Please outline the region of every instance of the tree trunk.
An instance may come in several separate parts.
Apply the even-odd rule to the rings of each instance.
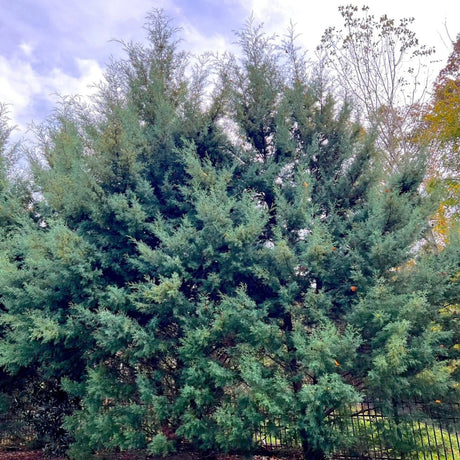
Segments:
[[[292,358],[290,363],[290,367],[293,385],[293,390],[296,395],[302,390],[302,380],[299,374],[299,364],[295,357],[296,350],[292,342],[291,336],[293,329],[292,318],[290,313],[286,312],[283,318],[284,322],[284,327],[286,335],[286,343],[288,351]],[[325,452],[322,449],[314,448],[308,439],[308,436],[306,430],[302,429],[299,433],[302,446],[303,456],[305,460],[326,460]]]
[[[300,433],[303,455],[304,460],[326,460],[325,452],[321,449],[313,447],[308,441],[306,436],[306,432],[302,429]]]

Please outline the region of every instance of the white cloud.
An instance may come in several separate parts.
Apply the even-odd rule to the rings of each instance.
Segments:
[[[146,14],[153,8],[169,8],[171,0],[132,0],[128,1],[124,0],[82,0],[78,2],[67,2],[59,0],[45,0],[49,3],[46,8],[56,29],[63,35],[70,33],[71,37],[78,37],[79,43],[68,43],[86,49],[104,47],[111,39],[124,40],[139,39],[145,36],[142,26],[145,21]]]
[[[38,109],[36,113],[31,113],[34,103],[39,103],[46,100],[50,105],[54,105],[57,99],[57,95],[80,95],[88,98],[97,90],[93,86],[102,79],[103,71],[95,60],[76,59],[76,64],[79,71],[78,77],[67,74],[62,69],[54,68],[48,75],[42,75],[35,71],[29,62],[15,57],[11,61],[0,55],[0,101],[9,105],[11,120],[23,133],[27,127],[27,124],[32,121],[30,116],[44,116]]]
[[[118,44],[109,44],[110,39],[139,40],[145,37],[145,32],[142,28],[147,13],[153,6],[166,9],[173,7],[171,0],[158,0],[152,6],[151,0],[113,0],[108,3],[104,0],[84,0],[74,5],[58,0],[42,0],[41,8],[46,11],[49,22],[49,26],[56,38],[49,49],[54,52],[51,57],[62,56],[62,62],[57,62],[46,69],[48,55],[44,53],[44,37],[49,37],[42,28],[30,29],[31,34],[16,45],[10,56],[0,56],[0,102],[8,104],[11,120],[24,134],[31,121],[41,122],[62,95],[78,95],[89,97],[97,90],[93,86],[103,78],[104,62],[108,62],[111,52],[120,53],[122,47]],[[74,56],[69,63],[65,56]],[[197,45],[201,37],[194,40]]]
[[[65,73],[62,69],[56,68],[51,72],[50,76],[43,79],[44,90],[48,91],[49,99],[54,100],[55,94],[64,95],[79,95],[83,97],[90,97],[97,90],[94,85],[101,81],[103,77],[103,70],[95,60],[81,59],[76,58],[76,62],[80,76],[74,77]]]
[[[39,93],[42,87],[38,76],[34,71],[29,63],[18,59],[8,60],[0,55],[0,101],[9,105],[12,121],[20,126],[25,118],[22,116],[29,106],[33,95]]]
[[[19,46],[19,47],[24,54],[25,56],[29,57],[31,56],[33,51],[34,51],[34,45],[28,42],[22,42]]]
[[[228,38],[221,34],[205,35],[205,32],[199,30],[193,25],[189,23],[181,24],[182,29],[180,35],[184,42],[179,45],[184,46],[187,50],[197,55],[199,55],[205,52],[217,52],[221,54],[226,51],[231,50],[233,46],[231,42]]]

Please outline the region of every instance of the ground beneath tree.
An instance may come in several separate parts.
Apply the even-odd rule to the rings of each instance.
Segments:
[[[138,454],[120,454],[118,455],[102,456],[97,458],[101,460],[141,460],[144,458],[148,458],[148,460],[198,460],[198,456],[190,454],[182,454],[166,457],[143,457]],[[52,457],[54,458],[45,457],[41,451],[26,451],[4,452],[0,451],[0,460],[67,460],[63,457]],[[236,455],[223,455],[218,456],[218,460],[246,460],[248,457]],[[252,460],[280,460],[280,457],[272,456],[267,456],[255,455]],[[288,458],[283,456],[284,460],[288,460]]]

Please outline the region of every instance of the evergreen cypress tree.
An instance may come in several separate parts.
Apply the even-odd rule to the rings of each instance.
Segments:
[[[187,57],[178,50],[174,28],[160,11],[148,17],[149,46],[126,44],[127,59],[109,66],[96,111],[91,112],[69,101],[45,131],[41,160],[32,165],[40,195],[31,225],[7,243],[0,278],[3,308],[1,317],[0,366],[10,373],[34,367],[42,378],[55,383],[80,403],[64,425],[76,439],[69,453],[74,458],[87,458],[92,450],[145,448],[163,455],[187,443],[210,457],[218,451],[252,450],[254,431],[268,420],[275,437],[280,425],[299,435],[305,458],[320,459],[350,440],[331,425],[330,413],[344,411],[366,396],[378,398],[390,416],[393,401],[417,396],[432,401],[458,397],[456,325],[444,311],[458,304],[458,241],[454,238],[438,258],[424,250],[423,239],[435,202],[423,191],[423,161],[401,164],[396,174],[385,175],[375,154],[374,136],[352,120],[350,107],[322,93],[319,85],[307,78],[302,57],[290,39],[280,48],[250,21],[238,35],[243,58],[228,56],[218,62],[219,80],[207,100],[207,61],[201,60],[188,78],[185,72]]]

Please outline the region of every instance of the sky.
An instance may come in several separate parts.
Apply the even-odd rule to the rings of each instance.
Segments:
[[[321,35],[327,27],[342,24],[338,6],[343,4],[368,5],[375,17],[385,13],[391,18],[415,17],[413,28],[421,43],[436,47],[438,62],[433,64],[433,74],[443,67],[451,50],[449,35],[453,40],[460,31],[460,0],[423,1],[419,0],[369,0],[365,1],[339,0],[107,0],[0,0],[0,102],[8,104],[10,118],[17,127],[16,135],[24,135],[32,122],[39,123],[51,114],[61,96],[78,94],[89,98],[96,91],[94,84],[101,80],[103,72],[111,57],[120,58],[124,56],[119,40],[145,42],[144,24],[148,13],[156,8],[163,9],[177,27],[181,27],[182,46],[193,53],[234,49],[235,32],[252,14],[257,22],[263,22],[267,32],[282,34],[291,20],[296,26],[300,43],[312,53],[320,41]]]

